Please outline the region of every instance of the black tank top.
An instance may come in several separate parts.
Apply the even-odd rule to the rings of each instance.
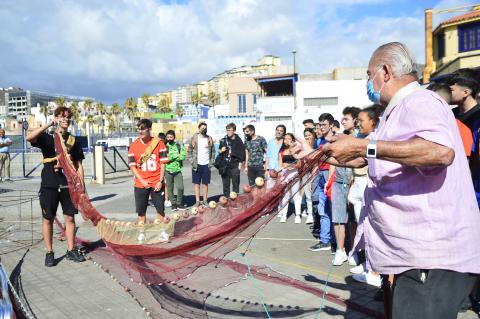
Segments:
[[[294,159],[293,155],[282,155],[282,159],[283,163],[285,163],[290,164],[295,162],[295,157]]]

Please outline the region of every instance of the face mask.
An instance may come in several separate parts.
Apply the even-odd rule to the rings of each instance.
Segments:
[[[385,83],[383,84],[381,89],[379,91],[375,91],[374,88],[373,81],[375,78],[377,74],[380,69],[378,69],[373,78],[367,81],[367,94],[370,101],[376,104],[380,104],[380,93]]]
[[[168,143],[170,144],[174,144],[174,141],[173,140],[169,140]]]
[[[207,129],[206,128],[202,130],[201,129],[201,134],[204,135],[208,134],[207,133]]]
[[[245,137],[247,141],[248,141],[252,140],[252,136],[249,134],[245,134]]]

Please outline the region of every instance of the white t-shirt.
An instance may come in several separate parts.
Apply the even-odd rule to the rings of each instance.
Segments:
[[[208,137],[203,137],[203,136],[199,134],[198,137],[198,143],[197,147],[198,149],[197,164],[200,165],[207,165],[209,164],[210,156],[210,149],[208,143]]]

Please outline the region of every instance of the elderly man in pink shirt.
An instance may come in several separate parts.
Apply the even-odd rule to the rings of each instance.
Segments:
[[[477,205],[467,162],[453,114],[442,98],[435,93],[421,88],[418,83],[413,60],[407,48],[402,43],[394,42],[380,46],[373,54],[369,62],[367,92],[372,102],[384,105],[386,109],[377,128],[368,139],[358,139],[348,135],[338,136],[323,148],[333,164],[354,167],[361,167],[368,163],[368,185],[365,192],[365,204],[362,211],[363,225],[363,240],[368,261],[373,270],[382,274],[395,274],[392,295],[392,319],[410,318],[421,319],[456,318],[462,302],[471,290],[480,271],[480,213]]]

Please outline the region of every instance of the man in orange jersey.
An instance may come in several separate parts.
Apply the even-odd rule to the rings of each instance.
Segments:
[[[141,119],[137,124],[137,130],[139,133],[139,138],[134,141],[130,146],[128,154],[129,165],[134,175],[134,191],[136,211],[138,215],[138,223],[145,223],[149,196],[151,198],[157,211],[157,219],[163,220],[164,216],[164,210],[165,190],[164,179],[165,165],[168,161],[166,145],[158,138],[152,137],[151,132],[152,122],[147,119]]]

